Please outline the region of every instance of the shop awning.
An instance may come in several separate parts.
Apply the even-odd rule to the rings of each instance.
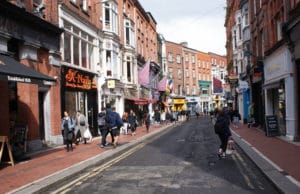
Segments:
[[[11,57],[4,55],[0,54],[0,79],[3,80],[12,81],[17,82],[32,83],[38,84],[43,82],[44,81],[53,82],[57,81],[55,79],[50,77],[35,70],[22,64],[16,60]]]
[[[156,103],[156,100],[151,98],[141,98],[142,100],[146,100],[147,102],[152,104]]]
[[[134,102],[134,104],[139,105],[144,105],[148,104],[148,101],[145,100],[141,98],[127,98],[125,99],[130,100]]]

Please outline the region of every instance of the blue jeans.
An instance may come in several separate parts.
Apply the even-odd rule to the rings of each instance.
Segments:
[[[106,137],[108,133],[108,130],[106,126],[99,126],[100,132],[102,137],[101,140],[101,145],[105,146],[106,144]]]

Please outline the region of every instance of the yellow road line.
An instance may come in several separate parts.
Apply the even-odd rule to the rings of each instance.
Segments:
[[[119,162],[145,146],[145,143],[142,143],[138,145],[129,150],[121,155],[106,163],[98,167],[93,169],[92,171],[85,174],[81,176],[60,188],[50,193],[55,194],[59,193],[64,194],[71,190],[74,186],[82,184],[82,181],[86,180],[100,173],[106,169]]]
[[[238,153],[237,153],[233,155],[232,156],[233,160],[236,162],[237,166],[239,169],[239,170],[241,173],[244,179],[246,184],[247,184],[249,188],[254,189],[255,189],[255,188],[251,182],[249,178],[244,172],[241,166],[238,162],[239,159],[242,163],[244,163],[243,159],[240,157]]]

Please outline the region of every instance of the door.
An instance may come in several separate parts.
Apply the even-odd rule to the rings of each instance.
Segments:
[[[45,140],[45,127],[44,112],[44,103],[45,93],[43,92],[39,92],[39,130],[40,138],[41,140]]]

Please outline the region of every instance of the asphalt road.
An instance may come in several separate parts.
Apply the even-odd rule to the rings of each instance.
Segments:
[[[270,193],[274,194],[278,192],[242,151],[239,147],[235,146],[236,150],[225,159],[221,159],[216,155],[219,144],[219,139],[214,133],[210,121],[206,118],[193,119],[179,126],[175,127],[169,132],[152,141],[139,144],[107,162],[93,167],[62,182],[55,184],[42,193],[87,193],[131,194],[178,193],[183,194],[202,193],[206,194],[213,193],[237,193],[241,194],[246,193]]]

